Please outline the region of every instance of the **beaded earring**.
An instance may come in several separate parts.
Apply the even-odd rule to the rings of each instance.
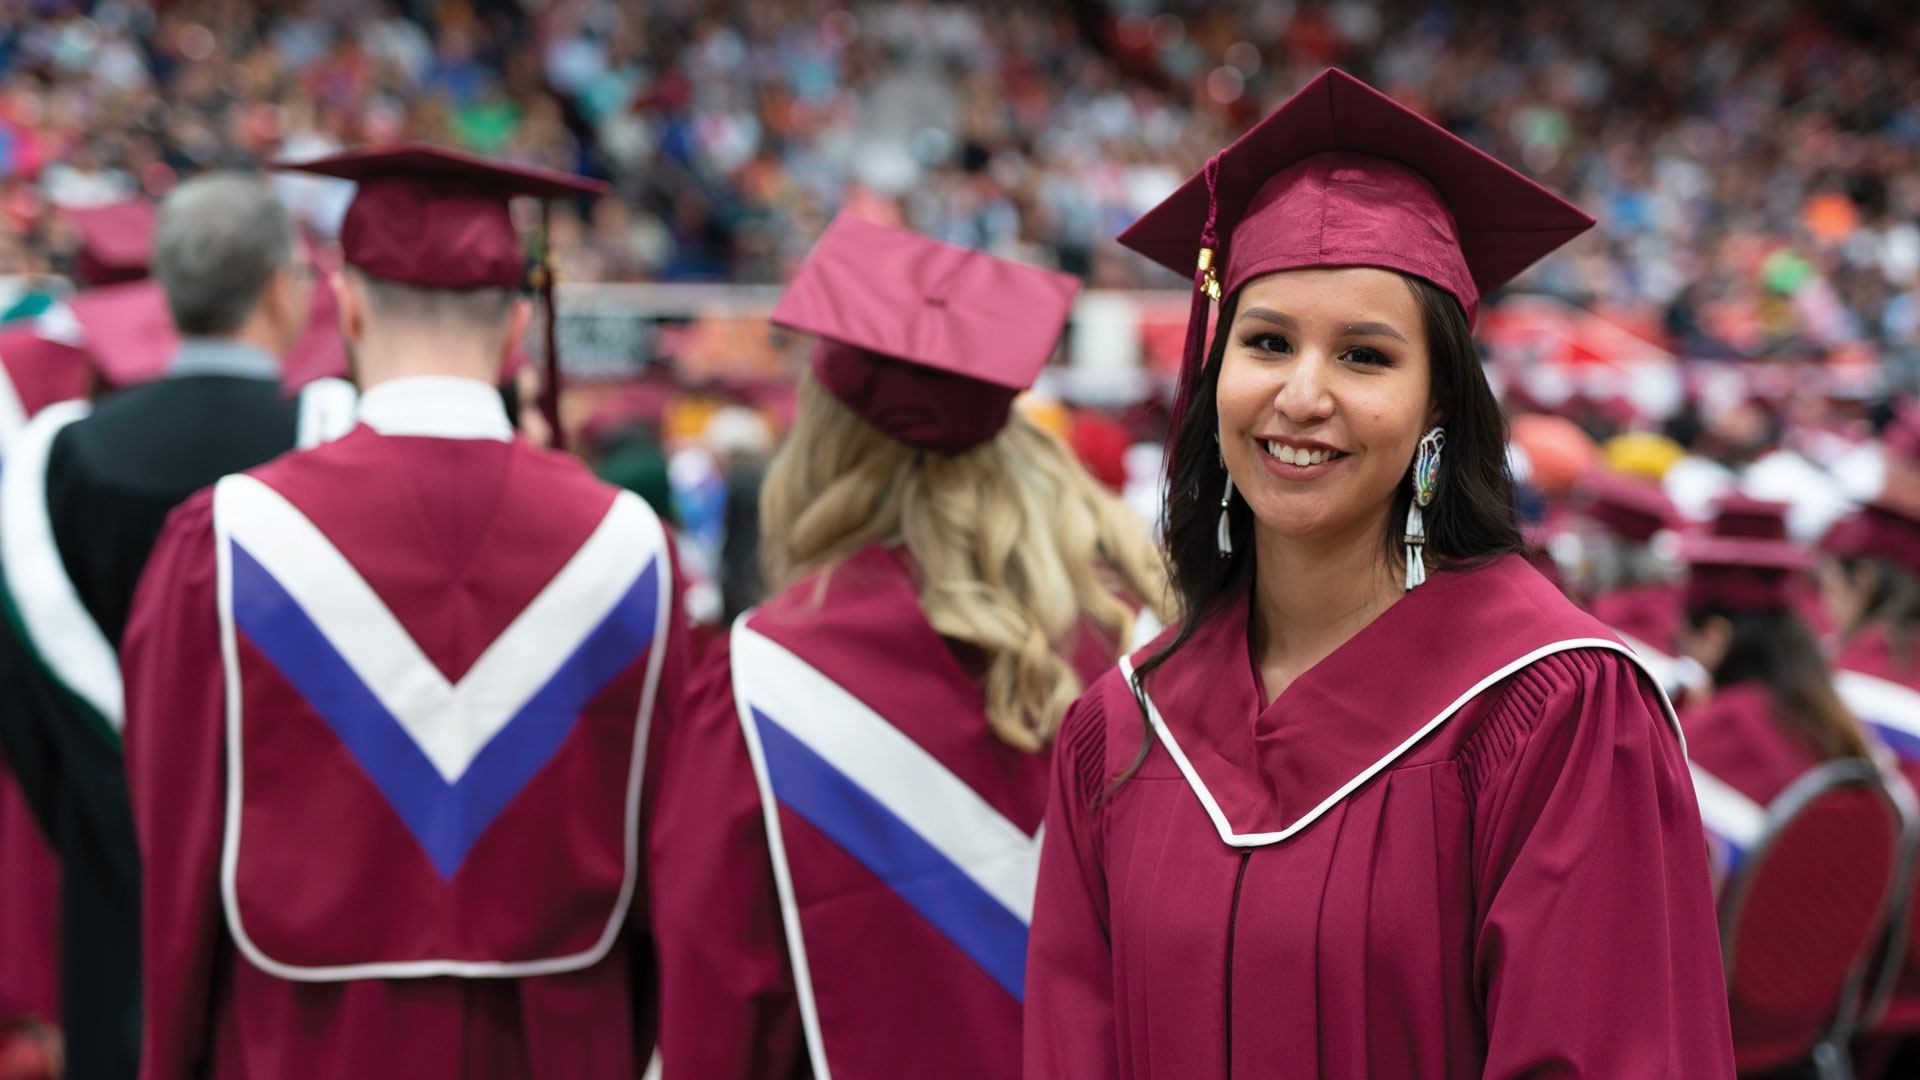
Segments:
[[[1426,581],[1426,567],[1423,553],[1426,536],[1423,509],[1432,504],[1436,490],[1438,472],[1445,440],[1443,428],[1436,426],[1427,432],[1419,442],[1411,477],[1414,495],[1409,507],[1403,540],[1406,552],[1405,588],[1411,590]]]

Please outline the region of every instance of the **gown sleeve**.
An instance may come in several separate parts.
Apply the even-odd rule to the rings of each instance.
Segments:
[[[1063,720],[1057,742],[1029,946],[1025,989],[1024,1064],[1027,1080],[1119,1076],[1113,997],[1113,965],[1105,859],[1105,816],[1098,801],[1107,783],[1105,710],[1098,685],[1076,702]]]
[[[650,835],[655,931],[661,970],[661,1056],[664,1076],[741,1080],[787,1080],[810,1072],[760,798],[734,700],[728,639],[722,634],[696,664],[668,749]]]
[[[126,697],[125,758],[143,873],[144,1020],[141,1075],[144,1080],[167,1080],[198,1075],[207,1047],[213,968],[222,934],[218,879],[224,804],[224,692],[216,600],[216,574],[210,491],[200,493],[171,514],[136,591],[121,652]]]
[[[1663,1076],[1732,1080],[1734,1073],[1726,997],[1701,824],[1681,746],[1648,682],[1623,658],[1597,650],[1576,650],[1543,658],[1509,683],[1460,757],[1475,820],[1473,866],[1478,898],[1475,975],[1485,1008],[1488,1079]]]

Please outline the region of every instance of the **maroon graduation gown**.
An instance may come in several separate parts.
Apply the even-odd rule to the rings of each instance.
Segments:
[[[298,981],[269,974],[238,949],[222,899],[223,829],[228,771],[212,493],[203,491],[174,513],[145,571],[122,650],[127,693],[126,761],[144,863],[145,1019],[142,1075],[149,1080],[189,1077],[595,1077],[637,1075],[653,1043],[647,944],[648,890],[643,863],[625,923],[603,958],[581,970],[519,978],[433,977]],[[255,474],[277,489],[305,491],[298,505],[358,567],[380,562],[388,549],[402,561],[441,558],[451,570],[447,583],[407,595],[381,591],[379,573],[363,571],[437,666],[457,676],[575,553],[552,540],[556,530],[588,533],[614,497],[577,462],[519,441],[383,436],[364,426],[334,444],[268,464]],[[473,847],[470,861],[482,861],[504,826],[522,829],[528,800],[565,799],[596,751],[578,742],[584,722],[550,760],[521,787]],[[684,677],[685,634],[676,598],[656,648],[666,649],[651,726],[639,812],[644,820]],[[389,910],[366,903],[365,922],[390,926],[414,913],[405,884],[420,870],[397,864]],[[357,809],[339,823],[360,847],[379,832],[406,838],[398,821]],[[343,910],[323,895],[288,897],[288,910],[322,919]],[[620,880],[621,866],[598,858],[581,872]],[[369,547],[387,528],[389,522],[408,539]],[[483,575],[477,569],[507,557],[512,573]],[[558,851],[589,858],[578,834]],[[485,928],[460,925],[454,936],[484,938]],[[539,887],[537,874],[501,888]]]
[[[60,865],[19,789],[0,758],[0,1025],[23,1014],[51,1023],[58,1023],[58,965]]]
[[[1681,589],[1672,584],[1652,584],[1613,590],[1595,596],[1587,608],[1600,621],[1616,631],[1666,654],[1674,653],[1674,640],[1681,617]]]
[[[1681,718],[1689,759],[1764,808],[1799,776],[1821,763],[1819,757],[1783,729],[1773,716],[1771,692],[1762,684],[1747,682],[1718,688],[1706,702],[1683,712]]]
[[[813,1073],[762,804],[736,698],[733,643],[723,636],[699,662],[671,747],[652,838],[656,930],[662,971],[661,1054],[665,1076],[725,1080],[804,1076]],[[1018,1075],[1020,1051],[1020,1001],[826,834],[782,804],[779,816],[783,846],[805,906],[805,893],[844,890],[845,899],[801,917],[830,1070],[837,1080],[910,1075],[937,1080]],[[984,670],[978,653],[940,638],[921,613],[910,572],[898,553],[877,545],[860,552],[820,580],[809,577],[744,618],[883,716],[1025,833],[1035,832],[1045,807],[1049,753],[1025,754],[999,740],[987,725],[976,685]],[[1077,673],[1089,680],[1113,664],[1114,650],[1091,633],[1082,633],[1070,653]]]
[[[1150,696],[1167,726],[1135,774],[1110,792],[1142,746],[1143,718],[1121,673],[1109,673],[1070,712],[1059,740],[1028,966],[1026,1064],[1028,1080],[1099,1077],[1205,1080],[1236,1075],[1345,1078],[1733,1077],[1730,1034],[1701,827],[1680,745],[1655,689],[1598,626],[1514,555],[1474,571],[1442,572],[1411,592],[1267,705],[1248,653],[1246,600],[1211,620],[1151,679]],[[1521,664],[1545,642],[1589,641]]]

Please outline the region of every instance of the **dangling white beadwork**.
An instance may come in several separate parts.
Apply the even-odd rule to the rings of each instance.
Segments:
[[[1418,446],[1411,476],[1414,496],[1410,503],[1403,539],[1406,555],[1405,588],[1409,591],[1426,581],[1426,567],[1423,553],[1426,536],[1423,508],[1432,504],[1435,495],[1438,470],[1445,439],[1443,428],[1436,426],[1423,436]]]
[[[1233,550],[1231,541],[1229,508],[1233,490],[1233,482],[1229,472],[1220,502],[1220,514],[1218,519],[1217,544],[1219,555],[1223,558],[1229,557]]]

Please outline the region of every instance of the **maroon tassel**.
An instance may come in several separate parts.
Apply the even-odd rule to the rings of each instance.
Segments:
[[[1219,159],[1217,155],[1209,159],[1203,171],[1208,197],[1207,215],[1201,232],[1199,258],[1195,273],[1189,319],[1170,417],[1168,440],[1170,446],[1182,423],[1194,389],[1200,378],[1206,358],[1209,311],[1209,301],[1218,301],[1221,297],[1215,258],[1218,250],[1216,189]],[[1169,470],[1173,464],[1169,455]]]
[[[545,374],[539,396],[539,406],[550,428],[550,447],[557,451],[566,451],[567,437],[560,421],[560,400],[562,378],[556,344],[557,312],[554,296],[554,272],[551,245],[550,208],[543,200],[543,228],[541,265],[537,269],[537,286],[545,311],[544,343],[545,347]]]

